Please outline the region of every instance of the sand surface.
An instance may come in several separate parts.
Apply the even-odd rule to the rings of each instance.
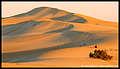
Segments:
[[[45,8],[47,9],[41,11],[41,13],[34,14],[25,16],[21,16],[13,17],[2,19],[2,56],[3,54],[2,59],[3,60],[2,65],[4,67],[83,67],[90,66],[99,67],[103,66],[114,67],[118,67],[118,23],[96,19],[91,17],[79,14],[72,14],[68,12],[60,10],[56,11],[58,12],[48,11],[52,9],[48,8]],[[112,55],[113,59],[108,61],[100,60],[102,59],[97,59],[89,58],[89,52],[91,52],[95,50],[94,45],[95,47],[95,44],[99,45],[97,49],[103,49],[107,50],[108,54]],[[63,16],[67,15],[70,14],[70,15],[71,16],[66,19],[65,20]],[[78,18],[82,19],[79,21],[74,21]],[[51,19],[53,18],[57,18],[57,20],[55,19]],[[65,13],[61,15],[60,16],[61,13]],[[56,17],[60,17],[59,19]]]

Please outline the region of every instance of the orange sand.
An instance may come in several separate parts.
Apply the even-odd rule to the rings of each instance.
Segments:
[[[37,61],[28,62],[20,63],[2,63],[2,67],[87,67],[85,66],[92,67],[90,66],[98,67],[102,67],[100,66],[107,67],[118,67],[118,23],[106,21],[101,20],[86,16],[82,15],[79,15],[88,20],[88,22],[84,24],[74,23],[67,22],[67,25],[66,22],[63,22],[64,26],[59,26],[59,28],[64,28],[70,24],[74,25],[74,28],[71,30],[78,31],[87,32],[91,33],[95,33],[101,37],[107,36],[111,36],[111,39],[107,41],[99,43],[98,45],[98,49],[106,49],[109,54],[113,56],[113,59],[109,61],[105,61],[100,59],[95,59],[89,58],[89,52],[93,51],[94,49],[94,45],[85,46],[79,47],[63,48],[63,49],[54,50],[47,52],[46,53],[42,55],[37,57],[38,59]],[[61,44],[69,43],[69,41],[63,40],[63,42],[49,43],[50,41],[55,40],[59,38],[60,38],[60,33],[52,33],[50,34],[46,34],[39,36],[25,37],[26,38],[15,40],[17,39],[12,40],[8,42],[3,42],[2,48],[2,53],[7,53],[18,52],[22,51],[33,50],[41,48],[45,48],[53,46],[54,47],[58,45],[63,45]],[[36,16],[30,16],[25,18],[21,18],[15,19],[17,18],[12,18],[2,19],[2,25],[6,25],[10,22],[14,24],[20,22],[25,21],[29,19],[29,20]],[[40,27],[36,27],[36,28],[32,30],[32,33],[40,33],[35,31],[41,29]],[[40,58],[44,58],[49,60],[41,61]],[[33,54],[38,54],[41,52],[37,51],[34,53],[33,51]],[[12,54],[14,55],[8,56],[11,57],[16,57],[16,55]],[[43,26],[43,30],[45,29],[49,30],[48,29],[44,27],[47,25]],[[39,19],[31,19],[34,20],[39,21]],[[54,28],[54,30],[57,30],[58,28]],[[52,24],[49,24],[49,26],[52,26]],[[21,35],[25,35],[27,36],[27,34],[23,34]],[[24,57],[26,55],[22,55],[21,58],[22,56]],[[107,31],[112,31],[110,32],[105,32]],[[46,19],[44,18],[44,20],[48,20]],[[53,22],[56,23],[57,21]],[[74,14],[77,15],[79,14]],[[95,25],[98,24],[100,25]],[[97,33],[100,32],[102,33]],[[41,45],[38,44],[40,43]],[[52,28],[51,30],[53,30]],[[102,31],[104,32],[101,32]],[[27,47],[28,46],[30,47]]]

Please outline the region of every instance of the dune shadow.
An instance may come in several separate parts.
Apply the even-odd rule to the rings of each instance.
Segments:
[[[22,22],[15,24],[13,24],[2,26],[2,35],[5,36],[10,36],[19,35],[25,33],[25,31],[31,30],[32,29],[36,26],[43,22],[44,21],[39,22],[41,21],[36,21],[30,20],[28,21]]]
[[[53,20],[65,21],[69,22],[80,23],[86,23],[88,21],[82,17],[75,15],[73,14],[75,13],[71,13],[60,17],[50,18]],[[76,18],[74,20],[70,20],[73,18]]]
[[[49,22],[47,21],[38,21],[30,20],[28,21],[22,22],[15,24],[13,24],[2,26],[2,37],[4,37],[9,40],[9,39],[13,39],[16,38],[16,37],[28,32],[32,30],[38,26],[39,26],[44,23]]]
[[[68,31],[74,27],[71,23],[69,26],[64,28],[52,31],[46,32],[44,33],[56,33],[66,31]]]
[[[40,58],[40,57],[45,54],[51,51],[52,51],[68,48],[78,47],[94,44],[99,43],[103,41],[105,41],[106,38],[97,38],[93,39],[93,37],[87,40],[85,40],[74,42],[74,41],[77,37],[79,35],[74,35],[76,36],[74,39],[73,34],[82,34],[85,32],[71,31],[65,33],[62,35],[71,39],[71,42],[70,42],[66,44],[55,46],[54,47],[52,46],[47,48],[43,48],[31,50],[17,52],[5,53],[2,54],[2,62],[15,63],[19,63],[28,62],[37,61],[39,56],[39,60],[41,61],[50,60],[54,60],[52,59],[48,58],[50,59]],[[87,33],[84,34],[85,37],[85,34],[89,34]],[[83,37],[82,35],[81,37]],[[94,37],[96,37],[95,35]]]

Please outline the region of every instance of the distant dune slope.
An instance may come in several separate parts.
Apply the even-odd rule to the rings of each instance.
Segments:
[[[65,21],[72,22],[83,23],[87,21],[88,20],[86,20],[83,18],[79,16],[75,15],[72,13],[62,10],[60,10],[56,8],[44,7],[39,7],[41,8],[36,8],[28,12],[24,13],[9,17],[5,18],[2,19],[2,25],[13,24],[14,24],[26,21],[33,20],[39,18],[39,19],[43,18],[47,18],[48,20],[48,18],[56,20]]]
[[[11,37],[9,38],[13,37],[27,35],[41,34],[50,33],[59,32],[68,31],[73,28],[73,25],[71,24],[63,23],[59,22],[55,21],[57,22],[45,21],[37,21],[29,20],[31,21],[27,21],[20,23],[8,25],[3,26],[2,29],[2,33],[3,37],[7,37],[7,38]]]

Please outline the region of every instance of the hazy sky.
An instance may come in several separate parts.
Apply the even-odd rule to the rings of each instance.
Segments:
[[[80,1],[76,2],[38,2],[40,1],[34,2],[24,2],[20,1],[19,3],[19,1],[15,2],[4,2],[6,1],[2,2],[2,17],[7,17],[22,13],[26,12],[34,8],[39,7],[50,7],[57,8],[69,11],[75,13],[77,13],[85,15],[90,16],[104,20],[118,22],[118,2],[111,2],[113,1],[109,2],[78,2]]]

